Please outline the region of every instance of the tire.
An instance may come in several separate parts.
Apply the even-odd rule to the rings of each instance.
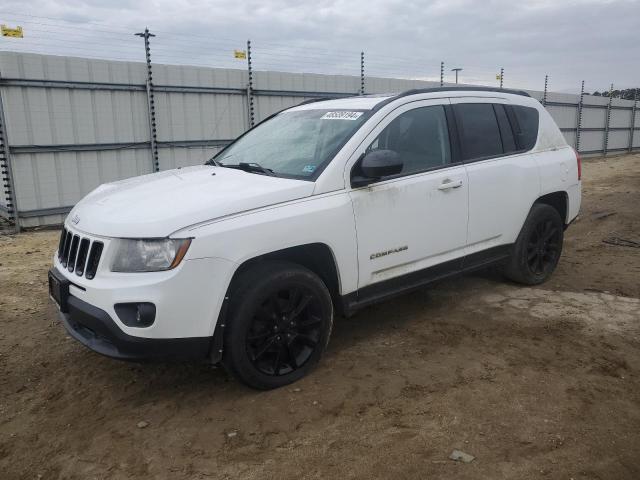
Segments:
[[[537,285],[546,281],[554,271],[561,255],[563,242],[564,223],[557,210],[547,204],[534,204],[515,243],[513,251],[504,271],[506,277],[515,282],[527,285]]]
[[[311,371],[319,361],[328,343],[333,323],[333,306],[330,294],[324,282],[313,272],[297,264],[279,261],[268,261],[256,265],[240,275],[231,294],[225,330],[224,347],[222,362],[229,373],[248,386],[263,390],[273,389],[295,382]]]

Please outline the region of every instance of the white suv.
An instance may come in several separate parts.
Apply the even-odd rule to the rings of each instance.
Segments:
[[[580,160],[542,105],[523,92],[485,88],[436,88],[391,95],[376,95],[308,102],[275,114],[233,142],[204,165],[161,172],[100,186],[77,204],[67,218],[50,274],[50,290],[69,334],[96,352],[122,359],[164,358],[220,360],[231,373],[250,386],[265,389],[286,385],[305,375],[319,360],[328,343],[335,313],[349,316],[362,307],[444,277],[501,263],[508,278],[527,285],[542,283],[553,273],[561,253],[564,229],[578,215],[581,199]]]

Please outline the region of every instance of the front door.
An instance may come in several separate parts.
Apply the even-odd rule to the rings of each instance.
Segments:
[[[400,174],[385,178],[367,186],[351,190],[357,233],[359,273],[359,289],[387,280],[407,278],[410,283],[415,283],[416,272],[447,262],[447,266],[456,269],[461,261],[466,243],[468,212],[468,187],[465,167],[452,156],[446,107],[441,100],[415,102],[399,107],[374,129],[363,146],[364,152],[376,149],[396,150],[403,162],[403,169]]]

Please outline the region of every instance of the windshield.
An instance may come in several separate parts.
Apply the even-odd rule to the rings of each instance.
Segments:
[[[276,175],[305,179],[313,176],[315,172],[328,163],[349,138],[365,121],[366,116],[364,111],[325,110],[317,110],[289,111],[281,113],[259,125],[214,157],[216,162],[222,166],[238,166],[242,164],[255,164],[265,170],[271,171]]]

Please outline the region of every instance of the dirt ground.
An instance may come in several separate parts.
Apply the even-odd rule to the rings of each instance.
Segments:
[[[496,271],[449,281],[362,311],[355,318],[338,320],[327,355],[311,375],[293,386],[270,392],[254,392],[229,379],[221,369],[199,364],[128,364],[99,356],[67,337],[47,296],[46,274],[58,237],[56,230],[0,237],[0,479],[166,478],[171,479],[233,478],[253,479],[348,478],[485,479],[639,479],[640,471],[640,248],[602,243],[608,236],[640,241],[640,155],[586,161],[584,165],[584,202],[580,218],[567,232],[565,250],[554,279],[539,288],[525,288],[504,282]],[[455,462],[447,458],[455,448],[477,457],[472,463]]]

